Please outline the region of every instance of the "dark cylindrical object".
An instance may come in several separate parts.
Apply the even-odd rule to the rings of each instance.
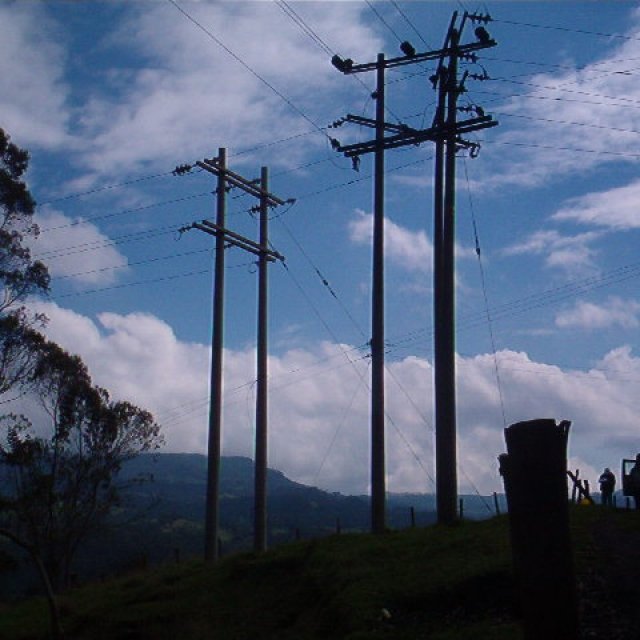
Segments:
[[[225,265],[225,247],[224,234],[216,236],[215,254],[212,331],[212,347],[210,381],[210,395],[208,445],[208,458],[205,522],[205,562],[214,563],[219,555],[217,542],[219,527],[219,493],[221,445],[222,394],[223,340]],[[216,223],[221,229],[225,229],[226,205],[226,149],[220,147],[218,158],[219,168],[217,191],[217,208]]]
[[[514,424],[504,430],[508,454],[500,455],[500,471],[503,476],[508,506],[514,567],[520,591],[525,640],[578,640],[578,627],[575,584],[569,524],[567,473],[567,445],[570,422],[564,421],[557,425],[554,419],[539,419]]]
[[[374,159],[374,204],[372,300],[371,366],[371,529],[373,533],[383,533],[386,528],[386,494],[385,439],[384,334],[384,165],[385,67],[385,54],[379,54],[377,60],[376,113],[376,147]]]
[[[268,170],[263,166],[261,170],[260,227],[260,244],[262,250],[259,257],[258,316],[257,363],[256,418],[254,487],[254,550],[258,552],[264,551],[267,546],[267,507],[268,413],[267,381],[268,371],[268,264],[266,252],[269,248],[268,239]]]

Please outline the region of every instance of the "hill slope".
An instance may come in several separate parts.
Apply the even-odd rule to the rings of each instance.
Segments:
[[[375,536],[363,534],[344,535],[286,545],[262,555],[242,554],[223,559],[213,568],[197,563],[177,564],[76,590],[62,597],[63,620],[68,640],[127,638],[145,640],[220,638],[226,640],[374,640],[378,638],[448,640],[521,640],[511,563],[507,521],[503,516],[480,522],[465,522],[453,527],[434,526]],[[640,513],[606,511],[598,507],[577,507],[572,510],[574,549],[583,632],[581,639],[637,640],[640,555],[639,549]],[[0,639],[5,640],[39,640],[47,634],[45,603],[35,600],[0,609]]]

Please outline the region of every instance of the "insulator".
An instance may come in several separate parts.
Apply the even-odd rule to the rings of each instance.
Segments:
[[[408,57],[414,57],[416,54],[416,50],[410,42],[406,41],[405,41],[400,44],[400,48],[403,53]]]
[[[474,32],[479,42],[483,44],[487,44],[491,41],[491,37],[487,30],[483,26],[478,26]]]

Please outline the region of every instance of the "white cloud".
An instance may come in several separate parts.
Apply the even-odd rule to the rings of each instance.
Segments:
[[[594,226],[612,228],[617,230],[634,229],[640,228],[640,179],[623,186],[600,192],[592,192],[568,201],[551,217],[555,220],[562,221],[573,221]]]
[[[491,111],[501,123],[495,135],[487,136],[489,144],[484,145],[484,153],[491,161],[487,163],[491,173],[484,178],[484,188],[509,184],[532,187],[566,176],[616,162],[637,163],[637,132],[640,128],[640,111],[629,107],[640,102],[640,91],[631,61],[640,57],[638,14],[636,10],[627,39],[618,47],[611,46],[605,55],[593,58],[592,63],[580,68],[565,60],[563,67],[574,65],[573,69],[521,78],[500,78],[490,83],[492,88],[507,95],[505,103]]]
[[[47,17],[45,7],[39,3],[9,2],[0,6],[0,58],[3,62],[0,78],[0,110],[3,119],[0,124],[19,146],[56,148],[70,141],[67,130],[69,115],[67,100],[68,88],[64,80],[65,53],[63,43],[64,39],[62,30]]]
[[[112,70],[103,77],[104,93],[91,97],[83,111],[81,126],[86,145],[82,164],[95,174],[114,174],[141,164],[157,166],[212,154],[210,142],[233,149],[256,146],[260,143],[325,126],[326,112],[322,106],[332,90],[341,93],[352,88],[352,82],[336,82],[336,72],[325,53],[310,45],[305,36],[273,3],[190,3],[183,6],[202,29],[167,2],[131,9],[109,45],[130,53],[135,46],[135,62],[124,68]],[[336,3],[329,12],[320,3],[297,7],[298,11],[307,15],[315,30],[335,46],[340,42],[349,44],[349,54],[355,56],[377,49],[379,40],[357,20],[363,8],[350,3]],[[296,146],[274,158],[274,162],[295,166],[301,154],[326,142],[318,135],[308,137],[308,144]],[[238,157],[238,161],[248,161],[249,155]],[[264,37],[277,32],[278,37]]]
[[[606,302],[598,304],[582,301],[577,302],[573,308],[562,311],[557,314],[555,320],[556,326],[564,328],[582,328],[590,330],[618,326],[624,329],[632,329],[640,326],[640,303],[633,300],[623,300],[617,297],[609,297]]]
[[[602,232],[591,232],[583,233],[572,236],[565,236],[554,230],[536,231],[523,241],[504,249],[503,254],[508,256],[531,255],[545,255],[545,266],[562,269],[569,275],[577,275],[596,270],[594,259],[597,253],[590,245],[602,236]]]
[[[571,465],[580,464],[582,471],[616,465],[620,458],[636,453],[638,405],[635,392],[640,362],[626,346],[606,354],[596,369],[587,371],[567,370],[531,360],[526,354],[504,350],[496,354],[501,381],[500,392],[496,381],[494,356],[485,354],[457,359],[459,480],[462,493],[478,488],[484,494],[503,490],[495,459],[504,449],[501,397],[507,423],[543,417],[572,420],[570,443]],[[368,359],[348,346],[324,342],[311,349],[293,349],[269,360],[270,464],[296,480],[332,490],[355,493],[367,492],[369,480],[369,427]],[[95,382],[108,388],[116,398],[126,398],[154,412],[164,427],[168,450],[206,452],[209,349],[206,345],[181,342],[166,323],[148,314],[100,314],[96,321],[52,304],[40,304],[39,308],[51,318],[47,333],[66,348],[79,352],[89,367]],[[389,491],[434,491],[432,367],[427,360],[413,356],[389,363],[387,373],[387,474]],[[225,350],[223,454],[253,456],[255,388],[255,350]]]
[[[426,272],[431,270],[433,249],[431,242],[424,230],[411,231],[393,222],[389,218],[385,218],[384,224],[385,252],[388,258],[410,271]],[[350,239],[357,244],[371,244],[373,236],[373,216],[361,210],[356,210],[356,217],[349,222]]]
[[[79,218],[72,219],[53,209],[46,207],[39,210],[34,219],[42,230],[37,238],[28,241],[34,257],[43,260],[48,266],[50,275],[54,278],[66,278],[79,285],[101,285],[114,283],[126,270],[128,260],[97,227]]]

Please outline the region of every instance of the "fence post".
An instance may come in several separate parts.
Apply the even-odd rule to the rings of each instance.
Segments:
[[[415,528],[416,524],[415,510],[413,506],[411,506],[410,509],[410,516],[411,528]]]
[[[500,456],[500,472],[503,477],[507,499],[514,568],[520,594],[525,640],[578,640],[578,618],[569,521],[567,471],[567,445],[570,421],[563,421],[558,425],[551,418],[516,423],[505,429],[507,453]]]
[[[464,519],[464,501],[461,497],[459,500],[459,519],[462,520]]]
[[[495,510],[496,511],[496,515],[500,515],[500,510],[497,492],[494,492],[493,494]]]

